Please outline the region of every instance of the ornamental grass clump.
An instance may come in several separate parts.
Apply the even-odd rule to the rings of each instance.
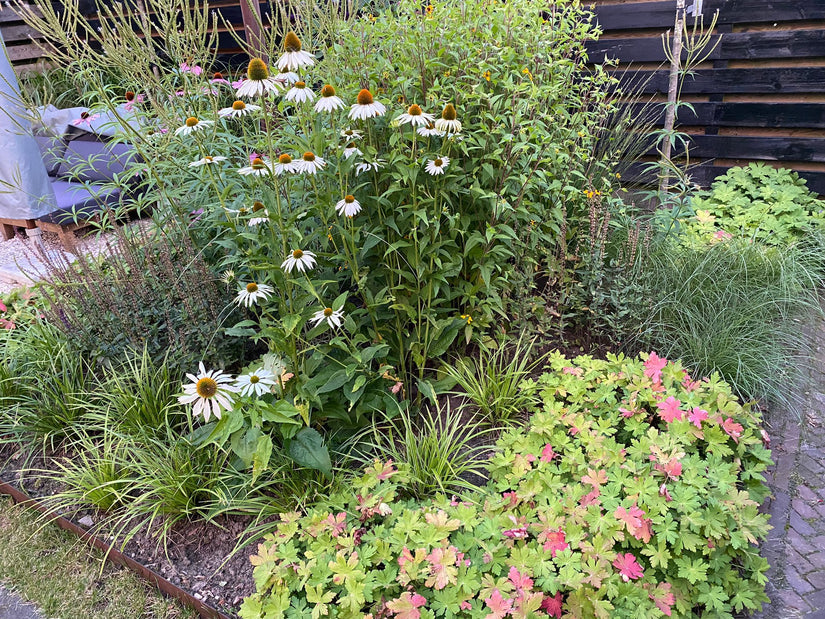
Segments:
[[[584,356],[570,361],[557,353],[550,357],[551,371],[522,387],[541,398],[527,427],[512,429],[501,437],[489,469],[490,481],[483,490],[462,500],[442,496],[433,500],[415,501],[404,492],[411,472],[405,464],[377,460],[344,489],[304,513],[284,513],[252,557],[257,593],[246,599],[239,615],[245,619],[268,619],[295,614],[348,618],[391,617],[414,619],[429,617],[628,617],[650,619],[662,616],[720,618],[762,607],[768,562],[759,555],[757,546],[768,532],[767,517],[757,509],[769,492],[762,474],[771,462],[758,414],[740,405],[718,376],[696,381],[680,366],[651,353],[634,359],[621,356],[598,360]]]

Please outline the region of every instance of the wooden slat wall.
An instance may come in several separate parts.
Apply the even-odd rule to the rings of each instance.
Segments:
[[[39,47],[33,43],[33,39],[39,40],[39,34],[24,23],[15,12],[4,3],[0,3],[0,30],[10,59],[13,65],[23,70],[37,66],[37,61],[41,58],[42,53]]]
[[[687,78],[682,97],[691,102],[694,110],[682,109],[677,120],[692,137],[691,159],[703,162],[692,174],[695,181],[706,185],[732,165],[744,165],[754,160],[797,170],[814,191],[825,195],[825,0],[704,0],[703,15],[707,24],[715,10],[719,10],[717,33],[722,37],[718,47],[692,78]],[[673,28],[676,1],[595,0],[595,14],[605,34],[589,46],[591,60],[599,63],[605,56],[618,59],[622,68],[640,68],[633,81],[650,78],[644,89],[646,94],[663,96],[667,93],[668,74],[661,39],[662,33]],[[686,0],[690,7],[696,0]]]

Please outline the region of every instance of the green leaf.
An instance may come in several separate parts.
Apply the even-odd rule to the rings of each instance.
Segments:
[[[252,464],[257,447],[257,442],[262,433],[259,428],[250,428],[244,433],[237,433],[233,435],[231,443],[232,451],[248,466]]]
[[[269,435],[264,434],[258,438],[252,460],[253,472],[252,477],[253,484],[259,476],[267,467],[272,454],[273,446],[272,441]]]
[[[288,442],[287,451],[288,455],[297,463],[303,466],[321,471],[326,477],[331,477],[332,473],[330,456],[321,436],[314,428],[304,428],[292,439]]]

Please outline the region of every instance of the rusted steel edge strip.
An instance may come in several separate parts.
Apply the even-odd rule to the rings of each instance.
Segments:
[[[107,560],[126,567],[168,596],[176,599],[184,605],[198,612],[203,619],[230,619],[228,616],[199,600],[155,572],[126,555],[64,517],[56,515],[36,500],[29,497],[23,492],[7,483],[0,482],[0,494],[9,495],[15,503],[34,508],[62,528],[73,533],[96,548],[106,553]]]

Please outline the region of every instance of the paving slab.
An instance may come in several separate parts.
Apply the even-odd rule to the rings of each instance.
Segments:
[[[40,613],[36,607],[24,601],[15,593],[7,589],[0,585],[0,619],[44,619],[44,616]]]

